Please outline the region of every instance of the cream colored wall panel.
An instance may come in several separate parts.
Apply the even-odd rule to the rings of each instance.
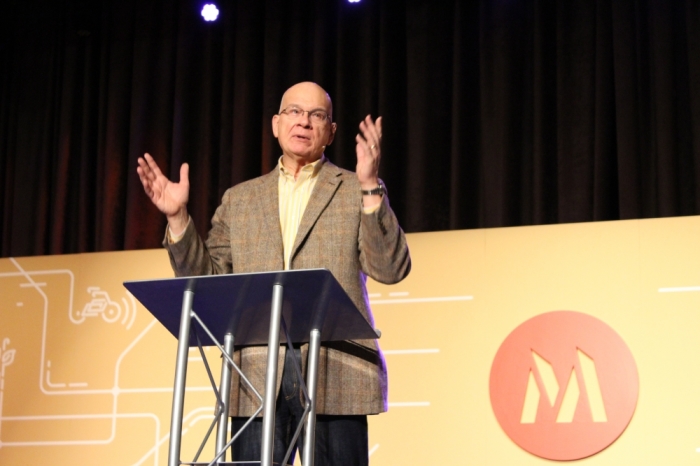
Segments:
[[[475,294],[483,278],[484,262],[484,230],[415,234],[408,237],[412,260],[412,271],[407,279],[395,286],[386,286],[371,282],[369,287],[377,326],[384,332],[381,341],[389,369],[389,413],[370,418],[370,448],[376,449],[371,464],[448,464],[459,460],[457,452],[464,445],[470,429],[483,428],[483,422],[464,423],[469,416],[484,420],[492,418],[481,405],[474,414],[469,412],[470,408],[483,403],[468,401],[473,397],[481,398],[488,385],[474,377],[476,359],[462,357],[478,351],[482,338],[475,320],[481,297]]]
[[[696,370],[700,327],[700,217],[677,218],[413,234],[408,236],[414,266],[409,278],[392,287],[368,281],[370,296],[389,370],[389,413],[370,417],[371,464],[375,466],[402,464],[544,465],[552,462],[523,451],[502,431],[490,405],[489,377],[495,354],[509,333],[529,318],[554,310],[574,310],[596,317],[611,326],[629,346],[637,365],[640,387],[636,411],[626,431],[608,449],[575,463],[598,465],[696,464],[700,459],[700,371]],[[164,250],[0,259],[0,360],[6,361],[0,373],[0,465],[42,464],[163,465],[166,461],[176,342],[140,305],[136,305],[122,286],[122,281],[173,276]],[[213,397],[198,352],[190,351],[182,457],[189,460],[212,417]],[[220,361],[214,350],[208,351],[216,378]]]
[[[640,401],[637,421],[630,431],[642,437],[648,458],[667,464],[694,464],[699,461],[700,433],[700,373],[697,369],[697,355],[700,349],[698,334],[700,327],[700,250],[697,243],[700,236],[700,217],[682,217],[655,221],[647,220],[640,222],[640,243],[642,276],[640,290],[641,309],[638,315],[630,316],[630,324],[635,330],[630,337],[630,343],[635,346],[641,377]]]

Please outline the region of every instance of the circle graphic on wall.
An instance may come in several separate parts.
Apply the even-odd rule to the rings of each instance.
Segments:
[[[596,454],[611,445],[624,431],[633,417],[639,393],[639,379],[636,364],[629,348],[618,334],[604,322],[587,314],[571,311],[555,311],[539,315],[527,320],[510,333],[500,346],[492,364],[490,376],[490,397],[493,411],[503,430],[520,447],[537,456],[553,460],[576,460]]]

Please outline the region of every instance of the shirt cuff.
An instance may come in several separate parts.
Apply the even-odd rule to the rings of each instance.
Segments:
[[[167,231],[167,235],[168,243],[170,244],[174,244],[180,241],[184,236],[188,226],[189,226],[192,217],[188,217],[188,221],[185,227],[181,233],[177,235],[174,235],[171,231],[169,226],[168,225]]]
[[[368,215],[373,213],[378,210],[382,203],[381,199],[377,204],[370,206],[366,207],[363,205],[362,209],[363,213]]]

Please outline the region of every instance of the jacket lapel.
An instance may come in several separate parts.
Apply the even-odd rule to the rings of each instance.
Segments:
[[[284,257],[283,246],[283,242],[281,230],[279,212],[279,174],[277,169],[273,169],[275,170],[260,178],[262,184],[259,199],[261,203],[261,213],[266,226],[265,231],[270,232],[269,242],[278,250],[280,259]]]
[[[329,203],[340,185],[342,172],[334,165],[328,161],[326,161],[319,172],[317,181],[301,220],[296,236],[291,257],[293,259],[297,252],[299,247],[308,235],[314,225],[323,211]]]

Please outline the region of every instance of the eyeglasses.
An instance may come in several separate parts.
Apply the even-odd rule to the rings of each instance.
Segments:
[[[297,120],[305,114],[303,113],[309,113],[309,119],[314,123],[321,124],[326,122],[327,120],[330,121],[330,117],[326,111],[320,109],[310,110],[306,111],[296,106],[290,106],[280,111],[280,114],[285,114],[289,118],[293,120]]]

